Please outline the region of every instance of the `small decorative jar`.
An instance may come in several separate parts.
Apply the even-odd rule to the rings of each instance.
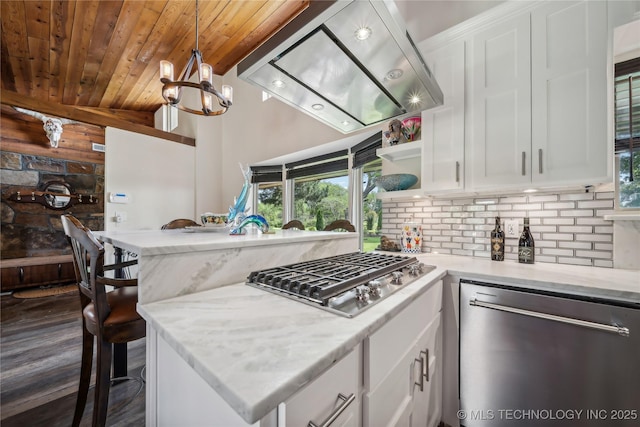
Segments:
[[[402,228],[401,245],[403,253],[421,253],[422,237],[422,225],[414,222],[407,222],[403,224]]]

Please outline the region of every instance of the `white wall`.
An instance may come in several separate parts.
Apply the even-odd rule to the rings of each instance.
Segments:
[[[108,127],[105,131],[105,143],[106,147],[105,166],[105,230],[158,229],[173,218],[194,218],[195,196],[195,162],[196,148],[162,139]],[[127,204],[108,203],[109,192],[123,192],[129,195],[131,201]],[[127,217],[126,221],[119,223],[114,222],[115,211],[125,212]]]

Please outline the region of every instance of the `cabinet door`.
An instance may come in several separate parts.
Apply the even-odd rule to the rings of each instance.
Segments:
[[[441,356],[442,352],[441,339],[441,314],[439,314],[423,332],[418,340],[414,349],[415,357],[423,362],[414,364],[413,377],[418,384],[422,373],[423,391],[418,385],[414,389],[411,422],[411,426],[418,427],[431,426],[437,426],[441,416],[442,389],[441,384]]]
[[[607,2],[595,1],[575,2],[549,2],[542,7],[533,10],[531,15],[532,35],[532,115],[533,183],[592,184],[611,180],[611,155],[607,135]]]
[[[464,180],[463,175],[464,145],[464,101],[465,87],[464,66],[465,46],[464,41],[459,41],[428,53],[424,55],[444,94],[444,104],[440,107],[424,111],[422,115],[423,163],[423,172],[422,189],[429,193],[462,189]]]
[[[466,161],[469,184],[471,188],[511,187],[525,184],[531,182],[531,104],[530,71],[530,19],[528,14],[492,26],[488,29],[480,32],[473,37],[468,70],[470,74],[472,116],[470,121],[472,124],[467,146],[468,154]]]

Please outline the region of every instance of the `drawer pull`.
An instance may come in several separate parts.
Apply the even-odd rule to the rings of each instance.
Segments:
[[[538,150],[538,154],[539,160],[538,158],[539,166],[539,174],[542,174],[543,172],[543,150],[541,149]]]
[[[19,282],[22,283],[24,282],[24,269],[23,267],[19,267],[18,271],[19,273]]]
[[[526,174],[526,154],[523,150],[522,155],[522,176],[525,176]]]
[[[420,352],[421,358],[423,354],[425,362],[424,365],[424,369],[422,372],[422,374],[427,382],[429,382],[430,373],[429,372],[429,350],[428,348]]]
[[[455,163],[455,179],[456,183],[459,183],[460,181],[460,173],[459,175],[460,169],[460,163],[461,162],[457,161]]]
[[[424,391],[424,382],[425,374],[424,376],[425,362],[423,356],[422,358],[423,351],[421,351],[420,354],[420,358],[415,358],[415,362],[421,363],[420,364],[420,369],[419,382],[414,382],[414,385],[418,385],[420,389],[421,392]]]
[[[353,393],[347,397],[340,393],[339,393],[337,398],[343,401],[339,407],[335,409],[333,413],[324,421],[319,425],[315,424],[313,421],[309,421],[308,427],[329,427],[338,417],[355,399],[355,394]]]

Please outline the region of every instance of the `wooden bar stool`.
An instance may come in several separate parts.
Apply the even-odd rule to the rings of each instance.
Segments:
[[[137,279],[121,279],[104,277],[104,271],[124,268],[138,262],[132,261],[108,266],[104,265],[104,248],[89,229],[85,227],[74,216],[64,214],[61,218],[64,229],[73,251],[74,266],[80,294],[83,324],[83,344],[80,380],[73,422],[74,427],[79,426],[86,404],[90,383],[92,364],[94,335],[97,342],[97,359],[95,392],[92,423],[92,427],[103,427],[106,421],[111,381],[110,373],[113,344],[127,343],[145,337],[146,333],[146,323],[136,311],[136,305],[138,300]],[[115,287],[110,293],[104,289],[107,285]]]

